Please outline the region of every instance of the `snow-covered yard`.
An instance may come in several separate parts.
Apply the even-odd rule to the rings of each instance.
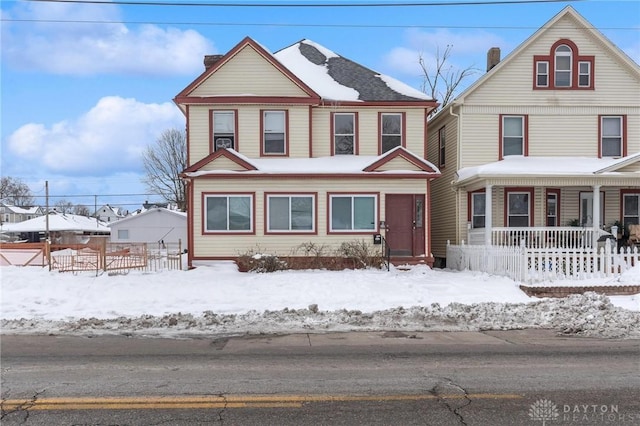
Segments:
[[[190,271],[169,271],[154,273],[131,272],[125,275],[107,275],[58,273],[37,267],[0,267],[2,333],[103,334],[126,334],[171,337],[204,335],[341,331],[358,330],[446,331],[535,328],[550,328],[562,333],[604,337],[640,338],[640,295],[608,297],[591,293],[559,299],[537,299],[526,296],[514,281],[503,277],[477,273],[432,269],[420,266],[405,270],[286,271],[264,274],[238,272],[234,263],[222,261],[212,266],[200,267]],[[615,281],[572,281],[554,282],[547,285],[621,285],[640,284],[640,264]]]

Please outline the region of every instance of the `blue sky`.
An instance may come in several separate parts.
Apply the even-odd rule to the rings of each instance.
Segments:
[[[20,178],[29,185],[38,203],[44,204],[44,185],[48,180],[51,205],[62,198],[77,204],[111,204],[134,210],[146,199],[153,200],[142,183],[141,152],[168,128],[184,128],[185,119],[171,100],[203,70],[203,55],[226,52],[248,35],[273,52],[307,38],[365,66],[421,89],[423,81],[418,59],[421,54],[429,65],[437,50],[452,44],[450,63],[454,67],[478,69],[478,73],[465,82],[471,83],[486,69],[486,51],[496,45],[505,56],[569,4],[634,60],[640,63],[640,1],[614,1],[534,2],[452,5],[452,1],[439,1],[437,6],[402,6],[398,4],[434,2],[414,0],[396,2],[394,6],[369,6],[395,3],[389,0],[305,1],[249,1],[253,6],[173,6],[82,3],[4,0],[1,4],[1,175]],[[243,3],[238,1],[192,0],[183,3]],[[338,3],[359,4],[359,7],[339,7]],[[324,8],[311,5],[330,4]]]

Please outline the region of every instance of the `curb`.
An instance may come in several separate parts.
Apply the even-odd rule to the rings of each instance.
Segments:
[[[518,287],[530,297],[537,297],[541,298],[546,297],[552,297],[561,298],[573,294],[582,294],[586,292],[594,292],[611,296],[614,295],[629,295],[640,294],[640,285],[616,286],[593,286],[565,287],[561,286],[551,287],[532,287],[521,285]]]

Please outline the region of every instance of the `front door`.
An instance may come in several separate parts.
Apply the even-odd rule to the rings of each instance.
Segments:
[[[417,256],[425,254],[425,227],[424,213],[425,199],[423,194],[387,194],[385,207],[386,213],[386,239],[392,256]]]

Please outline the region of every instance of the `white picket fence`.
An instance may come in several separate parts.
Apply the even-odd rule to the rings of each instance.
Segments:
[[[529,283],[547,281],[553,281],[565,279],[578,280],[594,278],[608,278],[617,277],[640,263],[640,250],[636,247],[623,247],[618,250],[612,249],[609,244],[599,249],[533,248],[523,246],[501,246],[455,245],[447,244],[447,269],[478,271],[508,277],[517,281]]]

